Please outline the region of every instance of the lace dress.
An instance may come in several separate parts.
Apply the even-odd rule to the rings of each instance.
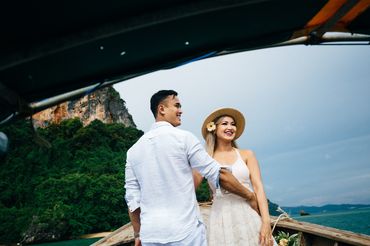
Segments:
[[[239,245],[248,246],[255,246],[259,245],[259,233],[261,226],[261,218],[257,212],[251,208],[249,204],[244,199],[225,190],[221,189],[216,192],[210,214],[209,223],[207,227],[208,243],[209,246],[235,246]],[[249,175],[249,169],[241,157],[239,151],[235,149],[238,157],[234,164],[225,166],[232,171],[233,175],[246,187],[252,191],[252,187]],[[275,241],[273,245],[277,245]]]

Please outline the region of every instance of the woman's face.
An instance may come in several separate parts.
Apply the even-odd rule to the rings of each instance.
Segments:
[[[233,118],[228,116],[224,116],[219,119],[216,124],[216,136],[218,140],[221,140],[230,141],[234,140],[237,128],[235,122]]]

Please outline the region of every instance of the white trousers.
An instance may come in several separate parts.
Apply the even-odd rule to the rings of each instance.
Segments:
[[[187,237],[182,240],[174,242],[164,243],[146,243],[142,242],[142,246],[207,246],[207,242],[206,231],[205,225],[203,223],[199,222],[197,226]]]

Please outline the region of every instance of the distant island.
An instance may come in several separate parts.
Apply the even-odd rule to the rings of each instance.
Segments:
[[[299,216],[304,216],[309,215],[311,214],[303,210],[300,210],[299,214],[301,215]]]
[[[292,216],[304,215],[317,214],[323,213],[338,212],[350,211],[359,209],[370,208],[370,204],[338,204],[340,205],[334,204],[327,204],[329,205],[319,206],[307,206],[287,207],[282,207],[282,209]]]

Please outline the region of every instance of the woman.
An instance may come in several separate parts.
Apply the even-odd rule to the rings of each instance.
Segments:
[[[208,116],[205,120],[202,127],[202,134],[206,141],[206,146],[207,152],[225,168],[231,171],[234,176],[248,189],[255,192],[260,214],[253,209],[244,199],[223,189],[216,191],[212,186],[213,196],[213,203],[209,219],[208,236],[208,241],[210,246],[217,245],[276,245],[276,243],[273,239],[271,230],[267,199],[264,190],[259,167],[258,162],[256,158],[251,150],[238,150],[235,140],[240,137],[244,129],[245,123],[244,116],[237,110],[230,108],[223,108],[215,111]]]

